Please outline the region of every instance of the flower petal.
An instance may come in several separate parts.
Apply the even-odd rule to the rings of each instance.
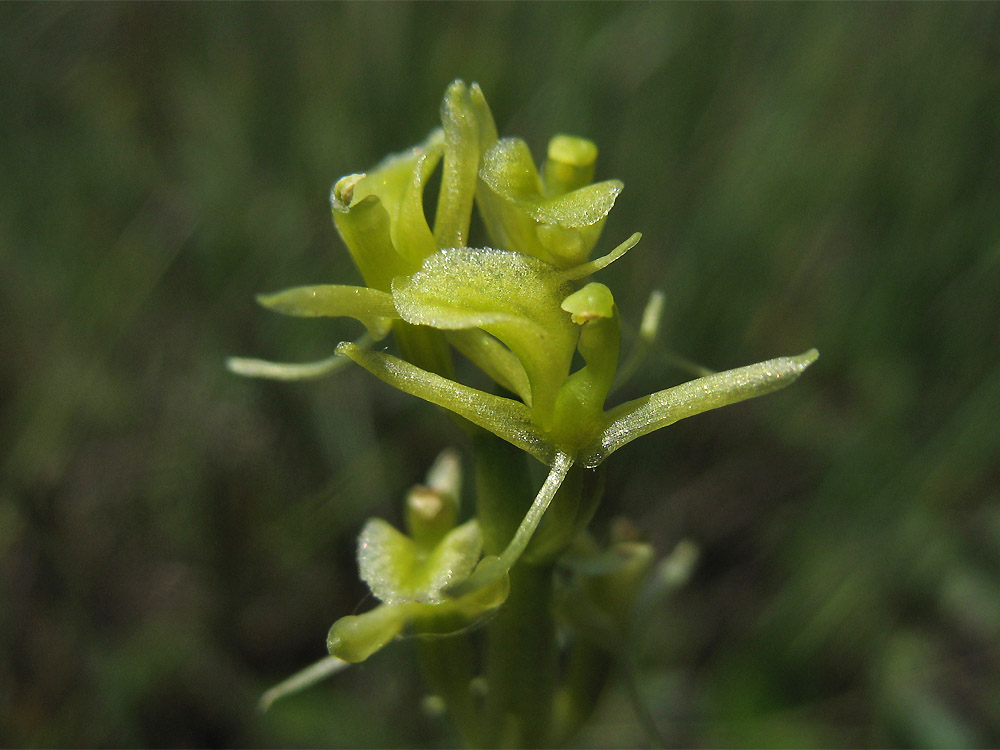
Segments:
[[[506,138],[498,141],[483,156],[479,174],[481,182],[477,196],[488,230],[496,243],[503,247],[532,255],[562,268],[570,267],[584,262],[598,240],[605,220],[623,186],[620,181],[614,180],[583,186],[569,192],[560,192],[557,185],[553,197],[545,197],[545,186],[539,176],[527,145],[520,139]]]
[[[614,451],[637,438],[690,416],[778,390],[794,382],[819,355],[817,350],[813,349],[799,356],[779,358],[706,376],[623,404],[609,412],[606,426],[597,439],[581,451],[580,460],[588,469],[597,466]]]
[[[316,285],[297,287],[266,295],[258,295],[257,299],[260,304],[279,313],[301,317],[353,317],[365,325],[373,339],[379,340],[387,335],[391,326],[391,320],[399,318],[390,294],[372,288],[341,285]]]

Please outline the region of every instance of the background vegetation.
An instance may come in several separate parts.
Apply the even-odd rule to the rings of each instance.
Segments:
[[[255,307],[253,294],[295,284],[357,280],[328,216],[331,182],[420,140],[435,123],[440,95],[453,77],[481,82],[503,133],[523,135],[539,155],[555,131],[587,135],[602,147],[599,176],[623,178],[626,188],[605,232],[605,248],[641,229],[641,245],[604,275],[633,329],[652,288],[668,294],[661,347],[717,370],[817,346],[823,356],[794,389],[697,418],[632,445],[610,461],[609,497],[597,525],[625,514],[666,554],[684,537],[700,545],[702,558],[689,587],[647,613],[634,637],[640,693],[670,743],[687,746],[996,746],[1000,739],[1000,13],[999,5],[437,4],[1,5],[0,17],[0,744],[48,746],[438,746],[454,741],[444,726],[419,710],[421,687],[405,643],[259,716],[253,706],[262,689],[323,654],[326,629],[338,617],[366,604],[353,561],[354,536],[370,514],[398,520],[400,495],[456,436],[443,416],[351,369],[330,380],[297,385],[241,380],[222,369],[229,353],[298,361],[326,356],[337,341],[357,334],[350,322],[285,320]],[[646,743],[618,682],[581,745],[624,748]],[[653,359],[624,395],[647,392],[684,378],[664,355]]]

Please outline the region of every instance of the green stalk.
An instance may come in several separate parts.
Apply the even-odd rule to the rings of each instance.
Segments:
[[[491,747],[512,747],[537,748],[551,745],[553,737],[553,708],[558,669],[558,652],[551,606],[553,569],[551,565],[537,566],[521,563],[511,570],[511,591],[510,596],[488,628],[487,669],[486,746]]]
[[[567,661],[566,676],[557,696],[555,708],[556,744],[563,746],[572,739],[592,714],[610,676],[613,660],[608,651],[590,641],[581,639],[576,642],[571,649]]]
[[[465,632],[446,637],[426,637],[419,639],[418,650],[422,674],[431,692],[443,698],[450,719],[465,747],[479,747],[483,746],[481,716],[471,686],[474,675],[474,656],[469,636]]]
[[[515,534],[537,491],[529,478],[528,458],[522,450],[483,430],[476,430],[473,438],[475,453],[476,511],[483,534],[484,555],[500,555]]]
[[[533,566],[521,561],[510,570],[510,596],[487,627],[485,724],[482,739],[485,747],[540,747],[551,743],[554,694],[558,670],[558,657],[552,613],[552,565]],[[529,480],[525,455],[515,447],[483,431],[475,437],[476,460],[477,515],[483,528],[485,554],[499,554],[513,537],[536,491]]]

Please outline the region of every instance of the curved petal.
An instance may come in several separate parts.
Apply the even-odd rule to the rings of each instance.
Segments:
[[[441,186],[434,225],[434,235],[439,247],[457,247],[467,244],[469,227],[477,180],[481,149],[496,137],[496,129],[482,93],[475,84],[471,89],[462,80],[456,80],[447,89],[441,108],[441,116],[444,133],[445,152]]]

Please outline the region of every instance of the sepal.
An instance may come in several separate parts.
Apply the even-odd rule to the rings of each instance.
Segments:
[[[598,437],[581,451],[580,460],[585,467],[597,466],[617,449],[642,436],[690,416],[776,391],[794,382],[819,356],[817,349],[812,349],[803,354],[793,357],[782,357],[702,377],[628,402],[608,412],[606,424]]]
[[[312,285],[292,288],[270,294],[258,295],[257,300],[264,307],[283,314],[300,317],[352,317],[363,323],[373,340],[380,340],[386,336],[391,328],[392,320],[399,318],[390,294],[373,288],[342,285]]]

